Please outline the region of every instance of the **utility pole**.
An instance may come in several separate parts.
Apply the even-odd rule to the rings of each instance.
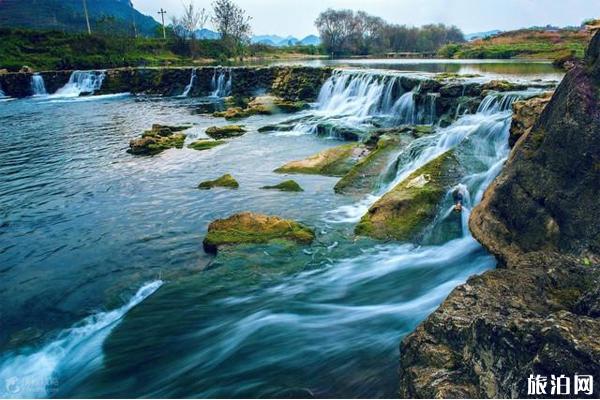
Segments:
[[[90,25],[88,12],[87,7],[86,0],[81,0],[83,1],[83,5],[86,21],[87,26],[88,34],[91,35],[91,29]]]
[[[162,7],[161,6],[161,10],[157,13],[161,15],[162,20],[163,38],[165,41],[166,39],[166,32],[165,27],[164,16],[166,13],[166,11],[162,9]]]

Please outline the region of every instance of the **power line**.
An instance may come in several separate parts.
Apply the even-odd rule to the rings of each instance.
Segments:
[[[161,7],[161,10],[157,13],[161,15],[162,20],[163,38],[164,39],[166,40],[166,32],[165,27],[164,16],[167,12]]]
[[[84,15],[85,13],[86,22],[87,26],[88,34],[91,35],[91,29],[90,25],[88,12],[87,7],[86,0],[81,0],[83,1]]]

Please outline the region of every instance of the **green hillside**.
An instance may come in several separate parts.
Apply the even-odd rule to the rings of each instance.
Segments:
[[[9,28],[20,28],[54,30],[73,32],[79,32],[87,30],[86,25],[82,0],[0,0],[0,27]],[[91,29],[96,32],[107,32],[134,35],[134,24],[138,33],[145,36],[154,36],[159,24],[152,18],[142,14],[134,8],[129,0],[87,0]]]

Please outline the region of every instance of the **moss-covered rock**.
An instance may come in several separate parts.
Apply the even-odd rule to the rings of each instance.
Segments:
[[[482,92],[487,91],[499,91],[499,92],[523,90],[527,88],[527,85],[511,82],[504,80],[493,80],[482,85]]]
[[[223,139],[242,136],[247,132],[245,128],[241,125],[228,125],[224,126],[219,126],[221,127],[213,126],[206,129],[206,134],[210,137],[214,139]]]
[[[292,220],[288,220],[275,216],[269,216],[247,212],[243,212],[231,216],[225,219],[221,219],[214,221],[209,225],[207,234],[203,242],[203,246],[206,252],[215,254],[220,246],[228,246],[249,243],[267,243],[273,240],[281,240],[290,241],[302,244],[309,244],[314,240],[315,236],[314,231],[303,225]]]
[[[227,143],[226,141],[222,140],[215,140],[201,139],[195,141],[191,143],[187,146],[188,148],[201,151],[211,149],[217,146]]]
[[[216,179],[202,182],[198,186],[199,189],[207,190],[213,188],[217,187],[221,187],[233,189],[237,189],[239,186],[238,182],[234,179],[232,175],[226,174]]]
[[[186,137],[186,135],[178,132],[191,128],[188,126],[169,126],[154,124],[151,130],[145,131],[139,139],[130,140],[130,149],[127,150],[128,153],[138,155],[154,155],[170,148],[182,148]]]
[[[300,192],[304,190],[302,188],[296,181],[292,180],[286,180],[276,185],[268,186],[264,186],[260,188],[263,189],[271,189],[283,191],[296,192]]]
[[[248,117],[254,115],[270,115],[282,113],[293,113],[308,108],[308,104],[304,101],[299,101],[285,100],[278,97],[270,96],[260,96],[252,99],[241,105],[239,101],[225,106],[228,106],[227,110],[213,113],[213,115],[217,117],[222,117],[226,119],[239,119]]]
[[[335,186],[334,191],[340,194],[364,194],[369,193],[376,189],[391,162],[393,161],[393,157],[397,154],[399,149],[408,144],[411,140],[410,136],[399,131],[391,131],[378,137],[377,143],[372,151],[349,170]]]
[[[289,173],[312,174],[332,176],[342,176],[345,174],[369,152],[365,146],[357,143],[351,143],[330,148],[322,151],[306,159],[294,161],[288,163],[274,171],[278,173]]]
[[[405,241],[414,239],[435,217],[438,206],[449,188],[458,182],[461,175],[460,165],[452,150],[448,151],[428,163],[414,172],[376,202],[362,218],[355,230],[355,234],[367,236],[377,239],[387,239]]]

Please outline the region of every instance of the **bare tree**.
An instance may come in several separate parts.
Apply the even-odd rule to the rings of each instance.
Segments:
[[[231,51],[239,56],[243,51],[244,46],[248,43],[251,32],[251,27],[250,25],[251,17],[246,15],[246,12],[235,4],[232,0],[216,0],[213,4],[213,14],[212,21],[220,35],[222,40]]]
[[[183,42],[189,42],[190,50],[190,54],[194,57],[196,48],[196,35],[197,31],[203,28],[208,20],[209,16],[207,12],[204,8],[198,10],[192,0],[188,4],[184,3],[184,12],[181,17],[172,17],[171,21],[174,34]]]

